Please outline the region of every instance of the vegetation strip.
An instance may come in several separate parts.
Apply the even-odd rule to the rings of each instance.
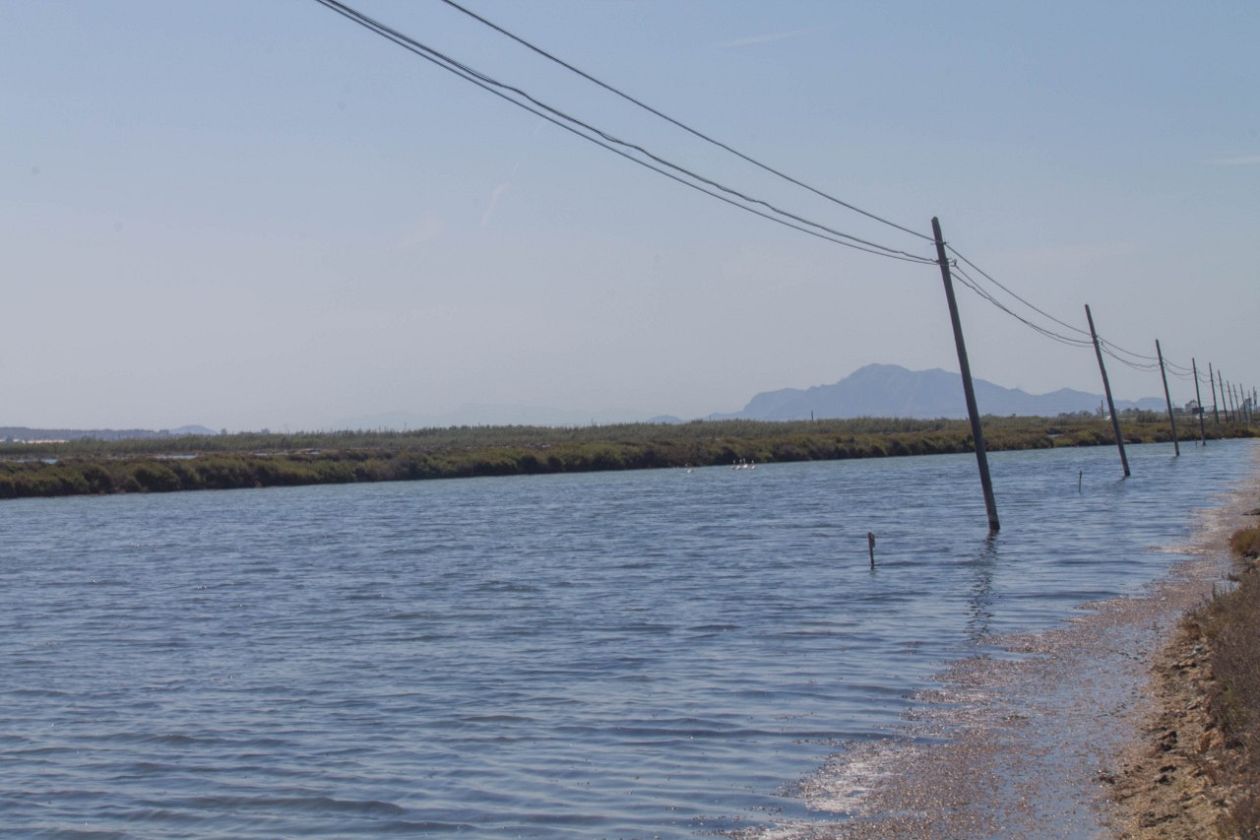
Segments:
[[[1118,777],[1103,779],[1115,785],[1113,796],[1124,811],[1126,824],[1117,833],[1127,840],[1147,840],[1151,838],[1236,838],[1260,840],[1260,574],[1256,571],[1260,550],[1260,525],[1236,531],[1229,542],[1238,562],[1233,589],[1215,592],[1211,599],[1185,616],[1175,637],[1157,659],[1154,669],[1157,710],[1144,729],[1146,740],[1126,762]],[[1250,514],[1260,516],[1260,508]]]
[[[0,444],[0,498],[239,488],[655,468],[842,459],[971,452],[973,443],[967,421],[939,420],[856,419],[801,422],[699,421],[678,425],[640,424],[570,428],[522,427],[463,427],[396,432],[356,432],[222,435],[173,439],[95,440]],[[1110,429],[1096,417],[1071,416],[1058,418],[985,418],[985,436],[990,451],[1112,444]],[[1129,443],[1171,441],[1169,426],[1147,411],[1127,416],[1122,432]],[[1218,428],[1212,437],[1250,437],[1254,433],[1246,427],[1229,425]]]

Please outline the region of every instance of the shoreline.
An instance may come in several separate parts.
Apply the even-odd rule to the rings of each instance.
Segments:
[[[1260,448],[1253,448],[1248,476],[1224,491],[1220,504],[1201,512],[1187,544],[1176,549],[1189,555],[1138,595],[1082,605],[1082,613],[1060,627],[1042,633],[988,639],[989,653],[955,663],[938,676],[939,687],[918,697],[923,702],[893,739],[860,745],[836,756],[800,786],[803,798],[819,815],[835,814],[835,821],[802,823],[733,835],[741,840],[889,840],[893,838],[1124,838],[1130,840],[1214,836],[1198,824],[1182,833],[1132,833],[1149,811],[1164,829],[1168,814],[1180,810],[1186,789],[1167,790],[1165,762],[1134,763],[1136,755],[1153,756],[1151,738],[1168,732],[1167,714],[1184,716],[1185,708],[1160,707],[1162,696],[1153,688],[1161,663],[1184,661],[1184,651],[1174,650],[1185,614],[1205,603],[1235,567],[1228,539],[1241,523],[1256,525],[1246,514],[1260,485]],[[1117,789],[1133,791],[1125,804],[1116,804]],[[1160,798],[1156,804],[1142,804],[1141,791]]]

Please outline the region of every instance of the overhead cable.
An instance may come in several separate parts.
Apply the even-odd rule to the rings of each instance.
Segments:
[[[955,266],[953,270],[963,285],[994,306],[1044,336],[1056,341],[1070,346],[1083,347],[1091,346],[1092,342],[1088,339],[1078,338],[1062,334],[1022,316],[1004,304],[989,292],[981,287],[979,283],[960,267]]]
[[[751,213],[828,241],[877,255],[910,262],[934,264],[935,260],[853,236],[781,209],[763,200],[751,197],[667,160],[638,145],[620,139],[544,103],[518,88],[496,80],[335,0],[314,0],[331,10],[465,80],[584,139],[678,182]],[[661,165],[749,203],[762,205],[776,215],[760,211],[665,170],[618,148],[612,144],[635,150]],[[524,103],[502,91],[508,91],[528,101]]]
[[[1085,336],[1091,335],[1088,331],[1060,319],[1045,311],[1013,291],[967,258],[951,245],[946,242],[946,248],[958,258],[976,271],[988,280],[1014,298],[1040,314],[1063,327]]]
[[[666,114],[612,85],[603,81],[458,3],[453,0],[442,0],[446,4],[536,53],[574,73],[605,90],[668,122],[692,135],[724,150],[761,169],[838,205],[869,218],[929,242],[933,241],[932,237],[908,227],[894,222],[843,200],[787,174]]]

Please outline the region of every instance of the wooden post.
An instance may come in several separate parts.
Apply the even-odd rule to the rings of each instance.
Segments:
[[[1179,457],[1179,442],[1176,427],[1175,416],[1168,386],[1163,358],[1159,340],[1155,341],[1163,386],[1165,392],[1167,409],[1170,421],[1174,445],[1175,457]]]
[[[990,534],[998,532],[1000,528],[988,465],[986,449],[958,310],[954,293],[950,268],[938,218],[932,217],[932,225],[936,247],[955,339],[961,374],[987,513]]]
[[[1234,397],[1234,388],[1232,383],[1225,383],[1225,387],[1227,392],[1227,400],[1229,408],[1229,415],[1232,423],[1238,423],[1238,415],[1236,403]]]
[[[868,548],[870,563],[870,567],[873,571],[875,567],[875,558],[874,551],[876,540],[875,536],[873,532],[868,532],[867,536],[868,538]]]
[[[1218,369],[1216,372],[1220,389],[1221,404],[1226,413],[1226,419],[1228,423],[1230,421],[1228,401],[1226,396],[1224,383],[1222,374]]]
[[[1111,417],[1112,425],[1122,464],[1124,477],[1128,478],[1131,474],[1125,451],[1123,438],[1121,432],[1118,417],[1115,410],[1112,395],[1100,345],[1089,305],[1085,304],[1085,309],[1102,378],[1106,398]]]
[[[1192,356],[1192,371],[1195,383],[1196,401],[1198,408],[1198,418],[1200,431],[1201,445],[1206,447],[1206,441],[1204,423],[1204,407],[1201,400],[1201,396],[1199,378],[1197,372],[1197,364],[1195,358]]]
[[[1215,425],[1219,427],[1220,423],[1219,410],[1217,400],[1215,379],[1211,362],[1209,362],[1209,381],[1212,391],[1213,404]]]

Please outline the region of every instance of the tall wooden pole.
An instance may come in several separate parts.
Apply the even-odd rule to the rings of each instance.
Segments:
[[[1227,422],[1230,422],[1229,409],[1228,401],[1226,395],[1224,382],[1222,373],[1218,369],[1216,372],[1220,389],[1221,401],[1222,407],[1225,410]]]
[[[1204,423],[1204,407],[1201,400],[1201,396],[1199,378],[1197,372],[1196,358],[1192,357],[1192,371],[1195,384],[1197,410],[1200,430],[1201,445],[1206,447],[1206,441]]]
[[[1218,409],[1216,386],[1213,370],[1211,362],[1209,362],[1209,381],[1212,391],[1213,405],[1215,425],[1219,427],[1220,423],[1219,408]]]
[[[1167,409],[1169,417],[1174,445],[1175,457],[1179,457],[1179,442],[1176,427],[1175,418],[1166,376],[1166,373],[1159,340],[1155,341],[1163,386],[1165,392]]]
[[[941,271],[955,339],[961,374],[988,519],[990,534],[999,532],[1000,526],[987,460],[987,454],[958,310],[954,293],[950,268],[938,218],[932,217],[932,225],[939,264]]]
[[[1226,382],[1225,387],[1227,391],[1230,418],[1232,423],[1237,423],[1239,418],[1235,399],[1233,383]]]
[[[1089,306],[1085,304],[1085,309],[1102,378],[1106,398],[1110,414],[1115,438],[1118,448],[1125,478],[1131,476],[1117,414],[1115,410],[1114,403],[1099,341]]]

